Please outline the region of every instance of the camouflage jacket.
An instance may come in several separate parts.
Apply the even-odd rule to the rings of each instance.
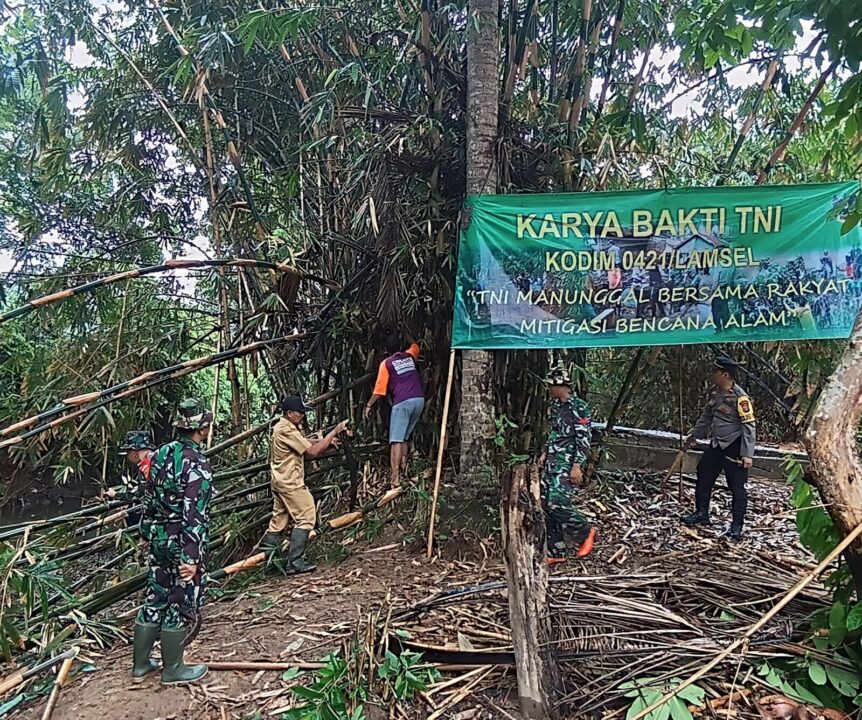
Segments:
[[[590,455],[591,433],[591,419],[590,410],[586,403],[573,394],[567,401],[552,399],[549,408],[549,430],[546,446],[546,455],[549,460],[561,455],[571,457],[574,463],[585,465]]]
[[[212,471],[199,446],[186,438],[181,438],[159,448],[153,456],[145,492],[141,530],[147,540],[177,547],[179,554],[179,563],[198,564],[203,558],[208,540],[209,508],[212,495]]]

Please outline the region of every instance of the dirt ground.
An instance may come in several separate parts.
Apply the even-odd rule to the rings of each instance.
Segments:
[[[401,542],[402,530],[395,524],[370,543],[355,543],[344,561],[301,577],[272,576],[206,607],[203,628],[187,654],[187,661],[314,663],[352,637],[363,637],[371,618],[384,619],[388,610],[406,607],[440,590],[502,579],[503,567],[493,539],[482,541],[466,533],[448,538],[444,558],[427,561],[421,547],[404,548]],[[793,555],[799,564],[807,559],[797,543],[787,500],[789,489],[781,484],[752,482],[749,532],[742,544],[733,546],[720,539],[728,504],[727,490],[718,488],[715,495],[716,525],[698,533],[679,526],[678,515],[691,504],[692,486],[684,486],[685,499],[680,505],[674,485],[663,491],[645,488],[634,477],[631,482],[600,490],[599,498],[583,498],[583,509],[595,518],[601,532],[596,551],[590,558],[555,568],[554,575],[630,574],[637,568],[666,565],[665,557],[691,557],[679,570],[696,579],[699,570],[697,558],[740,558],[740,562],[753,562],[756,556]],[[278,717],[290,704],[292,694],[280,671],[252,672],[213,671],[198,685],[162,689],[157,675],[138,685],[130,683],[131,647],[121,646],[102,653],[89,648],[86,654],[95,671],[77,673],[62,693],[52,720],[107,718],[114,720],[221,720]],[[494,699],[475,697],[454,704],[436,717],[452,720],[481,720],[517,714],[510,700],[514,684],[511,674],[502,669],[493,675]],[[427,641],[432,646],[457,650],[482,617],[474,617],[460,627],[457,620],[435,623]],[[434,706],[418,699],[395,708],[365,705],[367,720],[426,718]],[[491,633],[480,630],[477,637],[467,637],[467,647],[508,644],[505,612]],[[40,718],[43,701],[15,715],[24,718]]]
[[[353,548],[352,554],[336,566],[320,567],[316,573],[293,577],[272,576],[230,599],[210,603],[205,609],[203,628],[186,654],[186,662],[318,662],[367,622],[369,611],[378,608],[406,606],[458,580],[459,566],[464,580],[483,576],[498,577],[502,567],[484,569],[481,563],[428,562],[418,549],[404,549],[387,534],[371,544]],[[289,685],[281,681],[282,671],[250,672],[211,671],[200,684],[181,687],[161,687],[157,673],[142,684],[130,682],[131,647],[127,645],[100,652],[88,649],[85,654],[95,671],[77,673],[62,692],[52,720],[80,720],[98,718],[117,720],[193,720],[253,717],[256,710],[265,718],[272,709],[289,705]],[[45,700],[15,715],[22,718],[41,718]],[[374,717],[373,708],[366,707],[367,716]]]

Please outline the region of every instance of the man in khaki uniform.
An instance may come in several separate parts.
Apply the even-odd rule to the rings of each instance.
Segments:
[[[299,396],[289,396],[280,403],[283,415],[274,427],[270,451],[271,486],[273,498],[273,515],[260,546],[263,551],[271,554],[280,549],[282,534],[287,529],[289,518],[294,522],[287,558],[286,572],[290,574],[313,571],[316,567],[306,562],[303,557],[308,537],[315,524],[316,514],[314,499],[304,483],[304,458],[316,458],[330,447],[338,443],[337,436],[347,428],[347,421],[342,421],[329,433],[321,439],[313,441],[303,435],[300,428],[306,413],[312,410],[304,404]]]

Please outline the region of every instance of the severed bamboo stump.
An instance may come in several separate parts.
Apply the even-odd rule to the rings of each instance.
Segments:
[[[516,664],[520,710],[524,717],[534,719],[559,718],[557,701],[561,696],[562,685],[559,666],[554,650],[547,604],[548,596],[548,571],[545,556],[545,522],[541,504],[538,467],[522,465],[503,475],[501,502],[502,537],[506,567],[510,624]]]

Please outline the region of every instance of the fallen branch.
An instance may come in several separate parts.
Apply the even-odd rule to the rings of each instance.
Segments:
[[[744,644],[770,621],[806,587],[822,573],[845,550],[862,534],[862,522],[848,535],[809,573],[784,595],[776,605],[756,622],[750,626],[746,632],[705,665],[681,683],[672,691],[668,693],[633,717],[628,720],[641,720],[673,698],[680,692],[694,683],[729,656],[738,648]]]

